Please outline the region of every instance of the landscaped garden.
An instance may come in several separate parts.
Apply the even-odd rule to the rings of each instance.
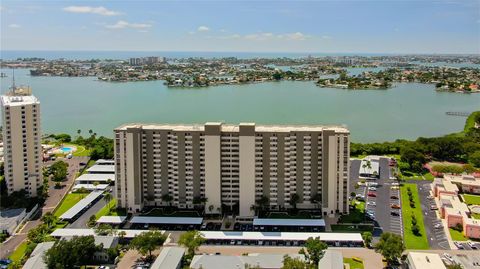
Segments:
[[[423,216],[422,212],[421,205],[416,184],[403,184],[400,189],[401,193],[402,211],[402,215],[404,231],[404,240],[405,246],[409,249],[428,249],[429,246],[424,226]]]

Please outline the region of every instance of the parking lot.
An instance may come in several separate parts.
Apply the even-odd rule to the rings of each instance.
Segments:
[[[399,189],[397,188],[395,180],[391,180],[391,171],[388,158],[380,158],[379,163],[379,179],[373,180],[367,180],[365,185],[361,185],[355,190],[355,184],[360,180],[358,179],[361,160],[352,160],[350,178],[351,189],[355,191],[356,194],[365,197],[366,205],[365,210],[367,218],[374,220],[376,227],[373,234],[374,236],[378,236],[383,232],[392,232],[403,236],[403,229],[400,195]],[[398,208],[392,208],[392,206],[396,207]]]
[[[422,209],[424,213],[424,219],[425,229],[428,241],[431,249],[450,249],[449,243],[444,230],[442,226],[442,222],[437,216],[437,212],[436,205],[433,199],[430,199],[431,181],[412,181],[412,183],[417,183],[418,191]]]

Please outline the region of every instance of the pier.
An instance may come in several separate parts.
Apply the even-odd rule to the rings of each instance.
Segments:
[[[447,115],[454,116],[468,117],[471,114],[468,112],[446,112]]]

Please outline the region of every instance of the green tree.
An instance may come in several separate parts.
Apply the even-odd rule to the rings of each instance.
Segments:
[[[192,258],[194,254],[195,256],[195,251],[198,250],[199,246],[205,242],[205,238],[203,236],[200,232],[196,230],[191,230],[193,231],[188,231],[182,234],[181,235],[179,239],[178,244],[179,244],[187,248],[188,256],[189,254]]]
[[[58,161],[56,162],[50,166],[49,170],[49,174],[52,175],[52,180],[58,182],[65,180],[67,173],[68,164],[66,162],[60,161]]]
[[[108,206],[108,210],[109,214],[111,212],[111,208],[110,201],[111,201],[113,197],[111,193],[107,192],[107,194],[106,192],[103,198],[105,201],[106,202],[106,206]]]
[[[172,201],[173,201],[173,197],[168,194],[164,194],[163,196],[162,194],[162,201],[166,202],[168,206],[170,206]]]
[[[305,244],[305,248],[302,248],[299,252],[299,254],[301,254],[305,255],[307,261],[312,265],[318,265],[318,263],[323,256],[325,252],[325,251],[328,247],[327,244],[322,241],[321,241],[319,237],[315,238],[310,237],[306,240]]]
[[[295,193],[291,195],[289,203],[296,211],[297,205],[297,204],[300,200],[300,198],[298,194]]]
[[[58,220],[58,217],[51,213],[52,212],[47,212],[46,214],[42,216],[41,220],[46,224],[48,228],[50,228],[55,225]]]
[[[146,255],[148,252],[148,256],[151,257],[152,255],[152,251],[163,244],[167,237],[160,232],[158,231],[150,231],[148,232],[144,232],[134,237],[130,244],[131,247],[139,251],[142,255]]]
[[[89,227],[94,227],[96,223],[96,217],[95,215],[91,215],[87,223]]]
[[[472,163],[475,167],[480,168],[480,151],[476,151],[471,154],[470,153],[469,159],[470,163]]]
[[[396,234],[386,232],[381,235],[379,242],[374,246],[375,250],[381,254],[389,263],[396,261],[400,258],[402,254],[405,249],[405,246],[403,242],[402,237]]]
[[[363,234],[362,232],[362,237],[364,241],[365,245],[367,248],[371,246],[370,245],[372,241],[372,233],[370,232],[364,232]]]
[[[256,201],[257,206],[263,211],[269,206],[270,202],[269,198],[268,197],[268,196],[263,195],[260,199]]]
[[[57,242],[54,246],[47,251],[44,257],[44,260],[48,268],[59,269],[71,269],[91,263],[93,255],[98,249],[99,251],[99,246],[95,245],[93,236],[83,236],[79,237],[75,236],[69,240],[61,240]]]
[[[285,255],[283,259],[283,264],[282,269],[303,269],[312,268],[306,262],[299,258],[293,258],[287,255]]]

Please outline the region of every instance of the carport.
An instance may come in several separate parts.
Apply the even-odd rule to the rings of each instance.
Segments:
[[[322,219],[284,219],[262,218],[255,218],[253,221],[253,225],[255,230],[260,230],[262,231],[266,229],[275,231],[280,230],[299,231],[308,231],[321,232],[325,230],[325,221]]]
[[[308,238],[319,238],[330,246],[335,246],[354,247],[363,246],[363,240],[360,233],[310,233],[288,232],[239,232],[217,231],[201,231],[206,240],[206,244],[225,245],[259,245],[282,246],[296,246],[303,245]]]
[[[161,227],[167,229],[176,229],[189,228],[191,229],[200,227],[204,219],[200,217],[161,217],[139,216],[134,216],[129,222],[134,226],[142,225],[147,226],[152,225]]]

